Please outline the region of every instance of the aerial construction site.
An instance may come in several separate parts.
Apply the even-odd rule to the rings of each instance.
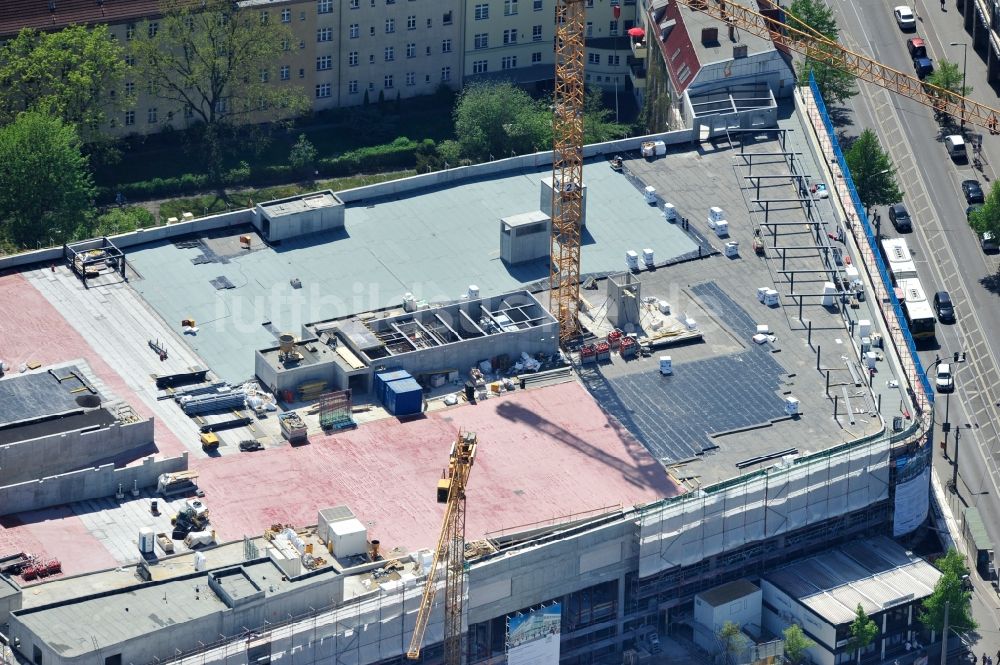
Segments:
[[[814,662],[835,663],[838,628],[851,618],[860,584],[881,594],[868,613],[896,612],[878,644],[882,657],[927,640],[912,609],[934,587],[938,571],[916,555],[931,508],[926,379],[906,350],[859,218],[835,191],[826,137],[808,87],[789,102],[751,105],[692,128],[582,147],[582,2],[561,2],[554,150],[344,191],[324,191],[161,227],[0,260],[0,514],[0,623],[6,660],[39,663],[354,663],[696,663],[717,650],[716,617],[738,604],[749,662],[773,657],[783,626],[807,615],[834,638],[815,647]]]

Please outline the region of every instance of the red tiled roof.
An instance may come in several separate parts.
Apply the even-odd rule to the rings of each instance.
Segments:
[[[101,23],[115,23],[146,18],[159,14],[159,0],[1,0],[0,5],[0,36],[5,37],[15,35],[23,28],[29,27],[41,30],[57,30],[73,24],[89,25]]]
[[[659,30],[654,12],[651,10],[649,19],[652,30],[651,38],[655,40],[662,54],[663,59],[674,90],[680,95],[696,77],[701,67],[696,50],[686,27],[677,2],[669,2],[665,8],[665,14],[661,20],[675,20],[675,25],[665,41],[660,39]],[[681,83],[678,75],[684,65],[688,66],[690,73]]]

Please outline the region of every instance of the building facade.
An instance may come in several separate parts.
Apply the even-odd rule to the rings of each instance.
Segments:
[[[259,14],[261,21],[284,25],[293,35],[284,42],[281,57],[259,73],[262,83],[300,88],[314,111],[432,94],[442,85],[456,90],[469,80],[484,78],[506,79],[525,85],[550,83],[554,77],[554,0],[242,0],[243,10]],[[48,4],[43,0],[13,0],[0,6],[0,43],[25,27],[54,31],[73,24],[107,24],[115,39],[126,48],[139,31],[158,31],[161,20],[158,0],[62,0]],[[610,91],[626,91],[629,64],[633,61],[626,31],[635,24],[636,1],[586,0],[587,59],[586,83]],[[183,129],[197,121],[194,113],[182,105],[159,97],[134,74],[127,74],[118,96],[129,100],[127,107],[114,112],[105,131],[114,136],[156,133],[166,128]],[[132,56],[125,55],[127,63],[135,64]]]

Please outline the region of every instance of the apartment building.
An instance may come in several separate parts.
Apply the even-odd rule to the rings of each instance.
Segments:
[[[521,84],[543,84],[554,79],[554,17],[556,0],[467,0],[464,31],[466,48],[464,66],[465,80],[499,79],[508,80]],[[635,24],[636,2],[631,0],[619,3],[615,0],[585,0],[586,22],[586,83],[614,91],[616,84],[624,88],[628,70],[629,40],[625,32]]]
[[[274,85],[300,87],[315,110],[374,103],[379,99],[402,99],[433,93],[441,84],[455,89],[476,78],[502,78],[522,84],[548,84],[554,77],[554,28],[555,0],[242,0],[240,4],[246,11],[259,12],[261,20],[288,26],[293,36],[284,42],[281,57],[259,73],[261,80]],[[160,17],[159,0],[10,0],[0,3],[0,41],[12,37],[25,26],[41,30],[57,30],[73,24],[94,25],[104,22],[123,46],[134,38],[138,30],[158,30]],[[586,83],[610,91],[628,89],[629,70],[636,62],[626,31],[636,24],[636,0],[585,0],[587,40]],[[106,130],[112,135],[149,134],[168,128],[183,129],[196,120],[191,110],[157,97],[135,76],[127,76],[120,94],[134,101],[112,117]]]

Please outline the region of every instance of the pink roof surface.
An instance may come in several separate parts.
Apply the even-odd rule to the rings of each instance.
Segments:
[[[437,412],[403,424],[394,419],[370,423],[348,433],[312,438],[307,446],[277,448],[253,454],[194,460],[193,467],[200,472],[199,486],[205,489],[217,531],[224,540],[259,533],[268,525],[279,522],[299,525],[316,524],[318,509],[345,503],[369,529],[369,538],[378,538],[385,549],[400,546],[410,549],[435,546],[444,508],[436,502],[436,483],[446,465],[450,447],[460,428],[478,434],[479,447],[468,490],[467,536],[470,540],[492,532],[619,504],[626,506],[680,493],[661,467],[630,434],[603,412],[581,385],[571,382]]]
[[[198,472],[220,541],[258,534],[275,522],[304,526],[317,523],[317,510],[346,504],[369,529],[369,537],[381,540],[384,549],[434,547],[444,510],[436,501],[436,483],[448,461],[449,450],[460,429],[478,433],[479,448],[468,491],[467,537],[472,540],[486,534],[618,505],[627,506],[677,494],[682,490],[670,480],[660,464],[614,419],[605,414],[582,385],[570,382],[437,412],[406,422],[388,418],[345,433],[311,437],[309,445],[276,447],[261,452],[193,459],[190,466]],[[47,365],[83,357],[106,384],[144,417],[152,414],[122,379],[23,276],[0,275],[0,356],[14,367],[31,359]],[[73,574],[116,565],[111,555],[68,509],[57,508],[0,519],[0,555],[22,551],[61,559],[65,573]],[[157,445],[163,452],[183,449],[173,432],[158,422]]]

